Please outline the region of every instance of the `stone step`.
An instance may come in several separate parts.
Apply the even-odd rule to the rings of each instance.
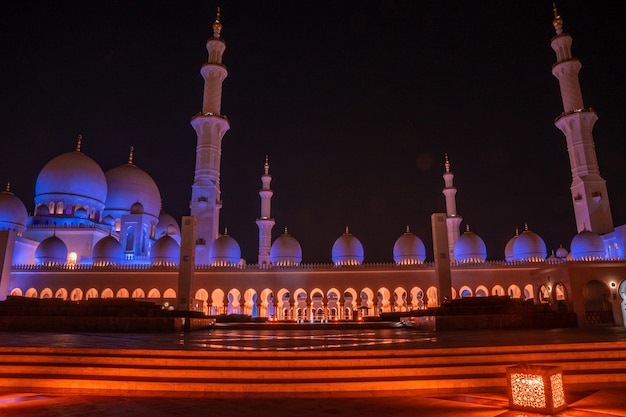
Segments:
[[[506,367],[526,363],[562,366],[565,386],[605,385],[626,384],[626,343],[610,343],[514,347],[492,347],[473,349],[444,349],[296,352],[254,352],[102,349],[48,348],[0,348],[0,387],[4,389],[39,389],[49,391],[86,391],[127,392],[227,393],[316,393],[411,390],[464,391],[501,390],[506,387]]]

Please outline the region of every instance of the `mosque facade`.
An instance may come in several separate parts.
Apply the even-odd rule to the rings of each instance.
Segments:
[[[572,37],[563,31],[563,21],[555,11],[554,26],[556,34],[550,43],[557,56],[551,72],[558,79],[564,110],[555,123],[566,138],[572,177],[571,193],[578,233],[567,248],[561,247],[549,255],[544,240],[527,226],[510,239],[504,249],[505,258],[498,261],[487,260],[486,243],[467,227],[461,234],[462,216],[457,212],[453,170],[446,154],[443,166],[445,236],[435,249],[436,262],[426,262],[426,249],[422,240],[407,228],[393,246],[394,263],[369,264],[364,261],[364,247],[348,228],[332,245],[332,264],[302,264],[302,246],[287,230],[272,242],[272,195],[270,165],[267,156],[261,177],[258,257],[255,263],[243,261],[237,240],[225,231],[219,234],[221,142],[230,125],[221,112],[222,84],[228,74],[222,60],[226,47],[218,14],[206,45],[209,59],[201,68],[204,84],[202,110],[190,120],[197,137],[195,172],[189,214],[179,221],[161,210],[161,196],[156,182],[133,162],[132,147],[127,162],[104,173],[98,163],[81,151],[81,136],[74,150],[53,158],[41,169],[35,185],[34,210],[30,216],[24,203],[7,188],[0,195],[0,301],[9,296],[63,299],[77,301],[94,298],[127,298],[151,300],[167,308],[189,309],[212,314],[238,314],[275,319],[312,321],[347,320],[389,312],[413,310],[439,306],[447,293],[453,298],[506,296],[577,313],[579,325],[606,324],[624,325],[626,313],[626,225],[614,227],[605,179],[601,178],[592,132],[597,116],[593,109],[584,106],[578,76],[580,61],[571,55]],[[442,289],[438,260],[448,267],[451,289]]]

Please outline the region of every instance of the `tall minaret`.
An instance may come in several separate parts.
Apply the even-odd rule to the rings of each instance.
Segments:
[[[556,36],[552,38],[551,47],[556,53],[557,62],[552,66],[552,73],[559,81],[564,112],[556,119],[555,124],[565,135],[570,162],[572,177],[571,191],[578,232],[586,229],[599,234],[609,233],[614,230],[606,185],[605,181],[600,175],[592,132],[593,126],[598,118],[593,109],[584,107],[578,75],[581,65],[580,61],[571,54],[572,37],[568,34],[563,32],[563,22],[554,5],[554,16],[553,25],[556,31]]]
[[[220,167],[222,138],[229,128],[229,123],[227,119],[221,112],[222,83],[227,76],[227,69],[222,63],[222,56],[226,47],[225,43],[220,37],[222,26],[220,22],[220,12],[218,7],[216,19],[213,25],[213,37],[209,38],[206,44],[206,48],[208,52],[208,61],[201,67],[201,74],[204,79],[204,86],[202,111],[192,118],[191,123],[197,134],[196,161],[194,183],[192,187],[192,198],[190,203],[191,215],[197,219],[196,250],[196,264],[209,264],[209,250],[212,243],[218,236],[219,220],[219,211],[222,205],[220,194]]]
[[[460,225],[462,221],[462,217],[457,215],[456,206],[456,200],[455,198],[457,190],[453,183],[454,174],[450,171],[450,164],[447,153],[445,155],[445,170],[443,177],[445,186],[443,190],[443,193],[445,197],[446,207],[448,240],[450,260],[454,261],[454,246],[460,235]]]
[[[269,167],[268,156],[266,155],[264,167],[264,173],[261,178],[262,184],[262,188],[259,193],[261,200],[261,210],[260,217],[255,221],[259,229],[259,241],[258,264],[261,266],[270,264],[271,234],[275,221],[271,217],[271,199],[273,195],[270,185],[272,178],[269,174]]]

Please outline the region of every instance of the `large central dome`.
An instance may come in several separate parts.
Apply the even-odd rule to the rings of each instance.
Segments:
[[[63,202],[65,205],[94,207],[98,211],[102,210],[107,194],[107,182],[103,171],[95,161],[77,149],[76,151],[62,154],[52,159],[43,167],[38,176],[35,188],[35,206],[43,205],[47,206],[51,203]]]

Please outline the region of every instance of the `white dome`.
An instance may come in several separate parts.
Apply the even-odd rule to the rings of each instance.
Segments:
[[[35,262],[38,264],[65,264],[67,261],[68,250],[66,244],[59,238],[55,235],[53,235],[40,242],[35,251]]]
[[[529,262],[535,262],[545,260],[547,256],[547,251],[545,243],[541,237],[535,233],[531,231],[526,226],[526,230],[519,235],[515,241],[513,247],[514,259],[518,261]]]
[[[225,234],[217,238],[211,246],[209,256],[209,261],[212,266],[235,266],[239,264],[241,257],[241,252],[239,244],[237,243],[235,239],[225,233]]]
[[[180,260],[180,245],[170,236],[166,235],[159,238],[153,245],[151,251],[151,260],[153,264],[160,265],[169,265],[178,264]]]
[[[556,256],[559,258],[567,258],[569,254],[569,252],[561,245],[556,251]]]
[[[597,234],[587,230],[583,230],[573,238],[570,246],[573,259],[578,260],[598,260],[606,258],[606,250],[603,239]]]
[[[108,191],[105,206],[104,215],[110,215],[118,220],[123,215],[131,213],[131,209],[136,203],[140,203],[143,207],[145,213],[152,216],[157,220],[160,212],[161,202],[160,192],[155,182],[146,172],[134,165],[128,163],[109,170],[105,175],[108,186]],[[138,205],[134,207],[138,210]]]
[[[10,192],[7,185],[7,188],[5,191],[0,192],[0,230],[4,230],[25,231],[28,215],[26,207],[20,199]]]
[[[360,241],[350,233],[348,228],[346,226],[346,232],[336,240],[332,248],[332,260],[335,265],[359,265],[363,262],[364,256],[364,250]]]
[[[119,241],[110,235],[99,240],[94,246],[92,252],[92,258],[94,266],[102,266],[121,263],[124,259],[124,253],[121,245]]]
[[[77,205],[84,207],[94,208],[96,212],[101,212],[104,207],[104,203],[107,196],[107,181],[101,168],[95,161],[80,151],[74,151],[57,156],[49,161],[41,170],[37,179],[35,189],[35,208],[41,205],[48,206],[50,202],[62,202],[66,208],[69,204],[73,207]]]
[[[398,264],[421,264],[424,262],[426,255],[426,250],[423,241],[417,236],[411,232],[408,227],[404,234],[397,239],[394,245],[393,250],[394,261]]]
[[[288,233],[286,228],[284,234],[277,238],[272,245],[270,251],[270,260],[272,264],[281,266],[290,265],[299,265],[302,261],[302,248],[298,241]]]
[[[505,252],[505,260],[509,262],[514,260],[514,253],[513,249],[515,240],[516,240],[519,235],[518,230],[516,230],[516,232],[514,236],[508,241],[505,247],[504,254]]]
[[[466,263],[480,263],[484,262],[487,256],[485,243],[480,237],[469,230],[468,226],[466,232],[459,237],[454,247],[454,257],[457,262]]]

